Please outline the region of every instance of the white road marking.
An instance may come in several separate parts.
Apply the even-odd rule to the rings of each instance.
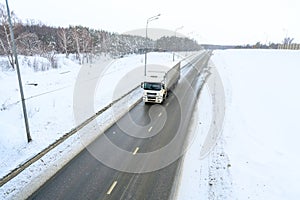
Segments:
[[[160,112],[158,116],[159,117],[163,114]]]
[[[117,184],[117,181],[114,181],[113,183],[106,194],[109,195],[110,195],[113,190]]]
[[[148,130],[149,133],[151,131],[153,127],[150,127]]]
[[[166,106],[170,105],[169,104],[169,103],[170,102],[166,103]]]
[[[138,151],[139,149],[139,147],[136,147],[135,151],[133,153],[134,156]]]

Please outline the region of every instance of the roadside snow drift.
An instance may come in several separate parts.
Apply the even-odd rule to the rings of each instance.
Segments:
[[[207,125],[205,124],[198,125],[198,134],[186,155],[182,173],[182,180],[178,195],[178,199],[271,199],[299,199],[300,195],[300,162],[299,158],[300,150],[299,142],[300,138],[299,114],[300,110],[300,94],[299,89],[300,81],[299,77],[300,71],[300,51],[278,50],[227,50],[214,52],[212,63],[218,70],[221,76],[226,95],[226,111],[222,135],[214,150],[202,161],[199,156],[203,137],[203,131]],[[204,116],[210,117],[206,110],[212,105],[205,98],[207,92],[205,89],[201,95],[198,108],[199,122],[211,123]]]

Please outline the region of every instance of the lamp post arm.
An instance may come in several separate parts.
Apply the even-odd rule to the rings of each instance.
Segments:
[[[146,71],[147,59],[148,43],[148,29],[147,31],[148,27],[148,23],[151,21],[155,20],[159,18],[160,14],[157,15],[152,17],[151,17],[147,19],[146,28],[146,41],[145,56],[145,61],[144,72],[144,76],[146,76]]]

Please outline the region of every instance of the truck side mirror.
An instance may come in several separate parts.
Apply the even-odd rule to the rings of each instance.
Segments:
[[[141,84],[141,88],[144,88],[144,83],[142,82]]]
[[[162,88],[165,89],[165,84],[162,84]]]

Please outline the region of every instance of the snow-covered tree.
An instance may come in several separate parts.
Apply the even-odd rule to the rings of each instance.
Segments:
[[[76,56],[79,61],[80,64],[82,64],[81,56],[80,41],[80,28],[77,26],[73,27],[70,27],[73,41],[74,41],[75,46]]]
[[[0,50],[1,48],[0,54],[5,55],[6,55],[12,68],[15,68],[15,62],[13,52],[12,43],[11,39],[10,34],[8,19],[8,15],[6,9],[4,5],[0,3],[0,45]],[[12,11],[11,13],[12,23],[15,24],[15,23],[17,20],[17,19],[14,13]]]
[[[80,41],[82,52],[84,55],[83,54],[83,58],[82,62],[84,63],[84,58],[88,64],[89,60],[89,55],[92,50],[92,38],[91,36],[88,28],[81,27],[81,36]]]
[[[17,43],[18,49],[20,54],[27,55],[31,56],[39,54],[41,50],[41,42],[36,34],[34,33],[33,33],[24,32],[20,34],[17,39]]]
[[[57,32],[58,38],[58,42],[59,48],[63,50],[63,52],[64,54],[65,52],[67,59],[69,54],[68,47],[70,43],[71,43],[69,31],[67,29],[63,28],[58,28]]]

